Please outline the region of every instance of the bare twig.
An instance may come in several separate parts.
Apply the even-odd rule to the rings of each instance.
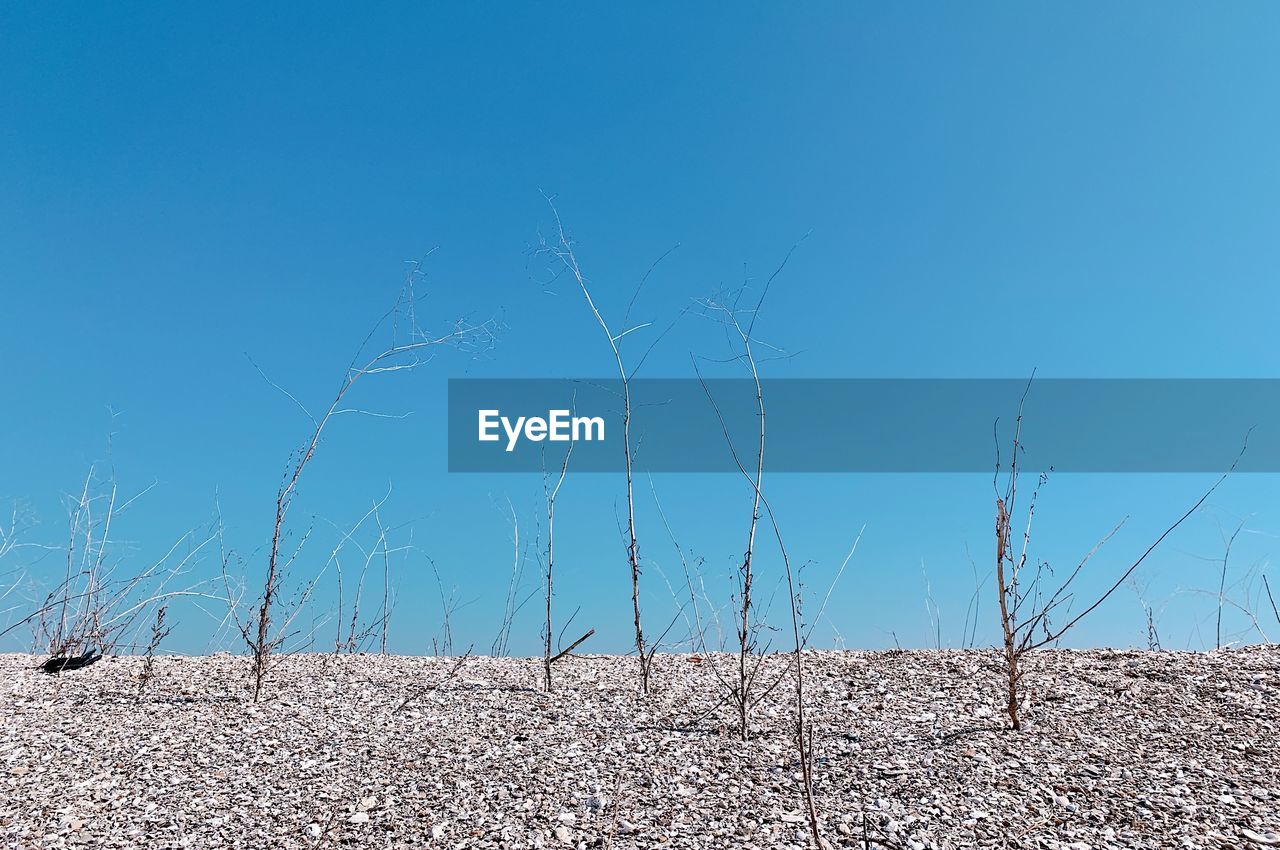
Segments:
[[[521,599],[524,568],[527,558],[527,542],[522,545],[519,518],[509,498],[507,498],[506,504],[510,527],[513,550],[512,566],[503,609],[503,618],[497,635],[490,650],[494,656],[501,657],[507,655],[510,636],[516,616],[526,603],[536,594],[536,590],[529,593]]]
[[[547,538],[545,574],[544,668],[544,686],[547,691],[552,690],[552,665],[560,656],[553,657],[553,610],[555,539],[555,505],[557,497],[566,477],[573,450],[574,444],[571,440],[565,453],[558,477],[552,486],[549,475],[544,474],[544,487],[547,521]]]
[[[634,636],[639,668],[639,684],[642,692],[649,693],[653,652],[646,649],[646,640],[642,624],[640,596],[641,559],[637,535],[633,469],[635,456],[632,438],[632,413],[631,380],[648,355],[647,350],[633,370],[627,371],[620,344],[623,337],[650,324],[646,323],[615,333],[604,317],[593,296],[589,282],[575,254],[573,241],[567,233],[553,199],[543,193],[554,219],[556,231],[554,242],[543,241],[539,250],[554,258],[576,283],[593,317],[606,338],[621,384],[623,445],[625,456],[625,489],[627,513],[625,548],[631,579]],[[675,248],[671,248],[657,259],[644,274],[631,299],[624,317],[626,323],[641,289],[654,269]],[[648,350],[658,343],[655,339]]]
[[[318,417],[314,416],[293,397],[288,396],[306,412],[313,425],[310,434],[292,460],[284,482],[277,495],[265,578],[252,623],[246,623],[241,635],[250,650],[253,699],[258,700],[274,654],[282,647],[288,635],[287,631],[274,626],[275,610],[289,564],[297,557],[301,545],[287,559],[282,551],[288,513],[303,473],[314,456],[327,426],[335,416],[349,412],[360,412],[344,406],[352,387],[364,376],[415,368],[429,361],[442,346],[474,351],[492,345],[494,327],[489,323],[476,325],[460,320],[446,333],[427,335],[417,324],[414,284],[421,271],[416,265],[409,270],[405,285],[395,304],[370,331],[347,368],[337,391],[326,410]],[[392,327],[392,338],[389,347],[370,357],[364,353],[373,336],[389,320]],[[398,339],[401,322],[407,323],[407,340]]]
[[[581,644],[594,635],[596,629],[592,628],[567,647],[548,659],[547,663],[548,667],[572,653]]]
[[[1223,539],[1224,550],[1221,560],[1220,582],[1218,592],[1218,600],[1216,626],[1216,649],[1222,649],[1222,617],[1226,585],[1226,580],[1231,552],[1236,539],[1245,526],[1245,521],[1241,520],[1232,533],[1228,537],[1220,527],[1219,531]]]
[[[1262,581],[1266,591],[1267,596],[1273,611],[1273,613],[1278,623],[1280,623],[1280,609],[1278,609],[1270,588],[1266,575],[1262,575]]]
[[[464,654],[456,658],[444,677],[438,681],[426,686],[421,686],[415,689],[393,710],[392,714],[397,714],[403,711],[414,700],[430,694],[454,679],[459,673],[464,665],[471,657],[471,649],[469,648]]]

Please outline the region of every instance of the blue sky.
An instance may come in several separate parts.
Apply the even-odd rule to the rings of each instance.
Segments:
[[[61,500],[111,445],[123,489],[157,485],[118,525],[120,557],[138,564],[211,516],[216,491],[234,545],[256,578],[285,459],[308,429],[297,408],[260,378],[245,354],[308,405],[326,402],[355,345],[396,295],[408,260],[429,252],[427,326],[463,314],[505,322],[499,345],[483,360],[454,357],[362,387],[362,406],[414,415],[402,421],[345,417],[325,439],[294,510],[297,523],[350,525],[390,486],[389,523],[412,522],[416,554],[396,566],[400,606],[391,637],[396,652],[428,652],[440,612],[426,554],[466,605],[454,615],[455,642],[489,647],[510,570],[509,530],[495,504],[511,499],[528,533],[541,509],[538,477],[446,474],[443,400],[447,376],[608,376],[608,349],[573,290],[544,284],[545,265],[528,248],[552,224],[540,192],[554,193],[606,312],[622,312],[645,268],[678,243],[647,284],[635,315],[661,322],[714,289],[767,275],[805,233],[759,324],[761,336],[799,355],[768,366],[773,377],[1018,377],[1275,377],[1280,161],[1278,9],[1264,4],[1020,4],[775,6],[382,4],[372,9],[313,4],[191,6],[7,5],[0,16],[0,349],[5,367],[0,497],[25,499],[41,522],[32,538],[57,543],[65,525]],[[865,525],[863,543],[833,595],[818,640],[861,646],[931,643],[924,578],[943,614],[943,642],[956,643],[974,580],[965,546],[985,573],[992,549],[990,480],[984,476],[827,476],[778,476],[768,485],[812,593],[824,594],[854,535]],[[1043,497],[1038,544],[1053,563],[1070,563],[1125,514],[1133,518],[1094,563],[1085,589],[1102,586],[1211,483],[1205,476],[1056,476]],[[1143,570],[1169,647],[1202,646],[1219,524],[1250,516],[1235,567],[1265,564],[1280,526],[1273,476],[1236,477]],[[571,476],[560,501],[560,612],[598,630],[593,650],[625,650],[629,581],[615,521],[621,482],[609,476]],[[731,476],[661,476],[654,483],[684,545],[702,555],[709,593],[724,602],[750,494]],[[665,624],[674,606],[660,573],[680,570],[650,503],[640,514],[650,621]],[[1075,632],[1075,643],[1142,643],[1141,610],[1125,590]],[[690,351],[721,353],[706,323],[683,321],[645,366],[648,377],[687,377]],[[184,610],[172,647],[205,650],[212,621]],[[513,649],[535,652],[540,624],[530,610],[516,624]],[[990,603],[980,638],[996,636]]]

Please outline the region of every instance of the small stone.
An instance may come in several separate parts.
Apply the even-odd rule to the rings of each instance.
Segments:
[[[572,842],[573,838],[573,832],[569,827],[562,824],[563,825],[556,826],[553,832],[557,840],[567,844]]]
[[[359,811],[349,816],[348,821],[353,824],[360,824],[369,823],[370,817],[367,811]]]

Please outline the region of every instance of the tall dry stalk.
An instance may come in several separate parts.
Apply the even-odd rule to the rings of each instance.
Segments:
[[[1266,594],[1274,615],[1278,623],[1280,623],[1280,609],[1277,605],[1273,595],[1266,574],[1261,577]]]
[[[337,391],[322,415],[316,417],[292,395],[267,379],[298,406],[312,423],[312,430],[291,463],[284,483],[277,493],[265,578],[252,621],[242,625],[242,634],[251,654],[251,675],[253,699],[258,700],[274,654],[283,644],[288,634],[272,627],[276,606],[288,568],[298,556],[305,539],[286,557],[282,549],[288,514],[303,474],[316,452],[328,424],[339,414],[368,412],[342,406],[355,384],[365,376],[413,369],[426,363],[444,346],[473,351],[485,349],[493,343],[492,323],[474,325],[460,319],[444,334],[426,334],[417,323],[414,284],[421,271],[416,263],[409,271],[405,284],[395,304],[370,331],[349,364]],[[370,340],[389,321],[393,327],[390,347],[370,357],[365,354]],[[407,342],[397,338],[402,323],[407,329]]]
[[[544,473],[544,491],[546,507],[547,535],[545,578],[544,664],[544,687],[547,692],[552,691],[554,566],[555,556],[555,506],[557,497],[566,477],[574,444],[572,440],[567,447],[558,477],[552,486],[548,473]]]
[[[1160,639],[1156,619],[1156,612],[1154,607],[1148,600],[1149,583],[1139,582],[1137,575],[1130,577],[1127,583],[1134,593],[1143,612],[1147,648],[1148,652],[1155,652],[1161,649]]]
[[[537,594],[536,589],[524,595],[522,584],[527,556],[527,541],[522,541],[519,518],[508,497],[506,506],[512,534],[513,555],[511,573],[508,583],[503,609],[503,614],[499,629],[491,647],[491,654],[496,657],[507,656],[511,632],[517,615],[527,602]]]
[[[1014,541],[1012,524],[1017,506],[1020,455],[1024,452],[1021,435],[1024,406],[1032,385],[1030,380],[1019,404],[1012,440],[1012,451],[1003,494],[999,488],[1000,462],[998,458],[993,483],[997,490],[995,571],[1003,642],[1006,710],[1013,730],[1022,730],[1020,711],[1024,659],[1027,653],[1058,641],[1085,617],[1097,608],[1128,580],[1159,544],[1196,511],[1235,469],[1244,453],[1247,443],[1225,473],[1183,514],[1160,534],[1106,591],[1060,626],[1053,623],[1052,617],[1061,607],[1074,600],[1071,585],[1091,558],[1123,525],[1123,520],[1095,544],[1063,582],[1055,587],[1046,585],[1047,564],[1040,562],[1029,576],[1024,574],[1027,568],[1033,518],[1039,489],[1047,480],[1047,474],[1041,474],[1028,503],[1020,543]]]
[[[1226,582],[1232,549],[1237,538],[1246,525],[1245,521],[1241,520],[1232,533],[1228,536],[1223,529],[1219,527],[1219,533],[1223,540],[1224,551],[1221,560],[1220,581],[1217,596],[1216,639],[1215,649],[1222,649],[1222,631],[1223,611],[1225,602]]]
[[[144,655],[143,666],[139,676],[139,698],[153,679],[155,654],[163,640],[171,633],[172,627],[166,623],[167,606],[161,605],[157,610],[151,629],[151,634]]]
[[[706,299],[702,303],[704,312],[722,325],[735,353],[729,358],[743,366],[751,381],[757,426],[754,436],[754,452],[749,465],[740,458],[722,413],[698,367],[698,357],[692,357],[695,373],[713,407],[736,466],[751,487],[751,512],[747,527],[746,543],[738,569],[736,620],[737,653],[735,679],[728,688],[738,715],[739,734],[745,741],[749,736],[751,708],[755,699],[753,692],[760,668],[756,660],[758,649],[757,633],[759,625],[753,620],[756,546],[763,499],[763,477],[767,433],[763,386],[755,352],[754,326],[772,284],[785,268],[795,250],[794,245],[778,267],[766,281],[753,307],[741,308],[742,290],[727,297]]]
[[[336,580],[336,631],[334,641],[334,653],[362,651],[374,634],[380,631],[385,634],[385,621],[389,619],[390,605],[385,601],[373,623],[362,623],[360,611],[364,587],[369,569],[375,558],[382,556],[385,564],[391,553],[403,551],[409,547],[389,549],[387,544],[388,532],[381,520],[380,510],[391,497],[390,487],[386,494],[373,502],[370,508],[349,528],[343,529],[331,523],[339,535],[324,564],[315,578],[319,579],[332,566]],[[344,553],[348,545],[355,548],[361,561],[361,567],[348,601],[347,575],[343,565]],[[366,546],[360,542],[361,528],[372,519],[379,533],[372,543]],[[388,577],[384,574],[384,596]],[[349,603],[350,617],[346,616]]]
[[[634,489],[634,451],[632,433],[632,415],[631,380],[666,331],[655,339],[633,369],[626,368],[620,343],[627,335],[652,325],[645,323],[629,327],[615,334],[599,309],[575,253],[572,240],[568,235],[552,198],[544,195],[554,219],[556,229],[555,242],[542,241],[538,252],[548,254],[571,276],[578,287],[594,319],[605,336],[619,378],[622,406],[623,449],[625,454],[626,555],[630,572],[634,637],[639,669],[640,688],[643,693],[649,693],[654,650],[647,647],[641,616],[640,595],[641,559],[636,527],[636,509]],[[673,251],[674,246],[655,261],[642,278],[631,299],[623,324],[629,319],[630,311],[649,276],[661,261]]]
[[[776,516],[766,500],[765,507],[778,544],[783,564],[788,590],[793,642],[793,655],[795,671],[794,698],[795,712],[794,739],[802,776],[802,795],[811,838],[815,848],[824,847],[820,829],[814,791],[814,768],[815,764],[813,723],[806,717],[806,706],[803,651],[807,642],[807,636],[802,636],[801,591],[797,584],[788,551],[783,540]]]
[[[766,411],[763,385],[754,346],[754,326],[770,288],[795,251],[795,245],[766,282],[753,308],[739,310],[740,291],[734,299],[721,301],[710,299],[702,303],[705,310],[720,321],[738,353],[732,358],[742,364],[750,376],[757,424],[754,439],[754,457],[749,465],[741,459],[723,415],[697,365],[697,358],[693,359],[694,370],[716,414],[735,465],[751,488],[751,511],[744,554],[738,570],[739,606],[735,614],[738,643],[736,679],[727,686],[737,712],[740,737],[745,741],[750,735],[751,710],[759,699],[752,692],[760,671],[753,602],[757,534],[764,509],[778,545],[788,592],[794,675],[794,710],[793,741],[801,770],[801,794],[813,847],[824,847],[815,800],[813,726],[806,713],[804,650],[812,627],[806,631],[801,621],[802,596],[777,517],[764,494],[763,477],[767,444]],[[856,549],[857,540],[841,567],[841,574]]]
[[[555,505],[557,497],[566,477],[574,445],[571,440],[567,449],[555,485],[550,484],[550,476],[544,473],[544,491],[546,507],[547,525],[546,561],[544,570],[545,588],[544,655],[543,663],[545,691],[551,692],[552,688],[552,669],[554,664],[565,657],[594,634],[595,630],[591,629],[566,648],[553,653],[553,611],[555,544]],[[562,628],[562,633],[572,623],[572,615]]]
[[[385,497],[373,506],[352,532],[344,537],[331,555],[330,562],[334,565],[337,581],[337,604],[335,653],[343,652],[352,653],[364,652],[378,637],[379,653],[385,655],[389,623],[394,606],[390,591],[390,555],[408,551],[410,546],[391,547],[389,541],[390,530],[383,524],[379,508],[387,501]],[[344,572],[340,555],[343,545],[349,542],[357,548],[362,563],[351,596],[349,617],[345,612]],[[362,604],[370,570],[374,567],[375,561],[380,561],[382,569],[382,601],[371,618],[362,619]],[[351,536],[370,515],[374,520],[377,536],[370,545],[365,546]]]

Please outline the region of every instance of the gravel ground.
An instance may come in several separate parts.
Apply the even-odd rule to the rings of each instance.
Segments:
[[[457,671],[447,658],[294,655],[283,659],[260,704],[246,698],[246,660],[230,656],[156,659],[153,683],[138,693],[139,658],[110,658],[85,670],[50,676],[33,670],[36,658],[0,655],[0,843],[12,847],[629,847],[770,848],[806,846],[786,681],[759,706],[751,741],[737,740],[708,658],[658,657],[657,692],[643,698],[634,693],[635,659],[583,655],[560,662],[555,693],[538,691],[539,661],[469,658]],[[992,652],[826,652],[806,654],[817,757],[816,790],[824,837],[834,845],[910,848],[1280,847],[1280,649],[1252,648],[1208,654],[1046,650],[1035,655],[1028,678],[1027,729],[1017,734],[1001,729],[998,656]]]

